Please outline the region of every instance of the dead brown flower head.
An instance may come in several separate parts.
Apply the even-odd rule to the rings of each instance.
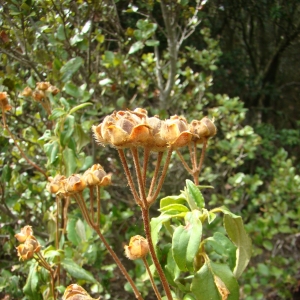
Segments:
[[[189,131],[188,124],[185,118],[180,116],[175,115],[168,119],[164,122],[164,124],[161,133],[162,137],[167,141],[168,145],[175,149],[181,147],[188,145],[192,138],[193,134]]]
[[[106,173],[103,168],[100,164],[95,164],[83,174],[83,179],[85,182],[87,186],[93,186],[97,185],[102,186],[107,186],[111,184],[111,174],[106,174]]]
[[[43,90],[34,90],[32,94],[32,97],[35,101],[40,102],[45,98],[45,94]]]
[[[28,97],[32,95],[32,89],[31,88],[27,86],[28,87],[25,87],[21,94],[23,96]]]
[[[63,175],[59,175],[59,174],[54,177],[55,178],[50,177],[48,178],[49,182],[46,187],[49,192],[52,193],[56,194],[61,192],[62,193],[66,192],[65,191],[64,189],[65,181],[66,177]]]
[[[86,290],[79,285],[75,284],[70,284],[66,289],[62,298],[62,300],[97,300],[101,298],[96,299],[91,297]]]
[[[3,111],[7,111],[11,109],[12,107],[13,106],[9,105],[7,93],[5,92],[0,92],[0,106]]]
[[[147,239],[139,235],[137,235],[132,237],[131,237],[129,245],[124,247],[126,256],[131,260],[133,260],[145,257],[148,253],[149,252],[149,248]]]
[[[197,142],[198,143],[203,143],[204,140],[209,138],[215,135],[217,131],[216,127],[213,122],[209,118],[205,117],[203,119],[199,120],[194,120],[190,123],[189,128],[191,132],[192,134],[193,132],[193,140]]]
[[[46,90],[51,86],[49,82],[38,82],[36,83],[36,87],[38,90],[42,90],[45,91]]]
[[[102,144],[110,144],[117,148],[123,148],[142,145],[149,137],[149,127],[146,123],[146,116],[147,118],[146,110],[140,109],[139,108],[133,111],[121,111],[115,112],[111,115],[106,117],[102,123],[97,126],[93,126],[92,129],[95,135],[95,139]]]
[[[27,225],[22,228],[21,227],[21,232],[16,234],[15,235],[15,236],[19,242],[23,243],[29,236],[33,235],[33,233],[32,226]]]
[[[18,239],[18,241],[24,243],[16,247],[18,254],[19,258],[23,260],[26,260],[32,258],[34,253],[40,252],[41,246],[37,240],[33,235],[33,231],[31,226],[27,225],[22,228],[20,233],[18,233],[14,236]]]
[[[65,184],[65,191],[71,193],[75,193],[83,191],[86,186],[86,184],[84,180],[80,174],[73,174],[66,179]]]

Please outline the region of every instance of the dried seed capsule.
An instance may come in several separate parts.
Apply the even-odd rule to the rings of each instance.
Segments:
[[[50,87],[50,83],[48,82],[37,82],[36,84],[36,88],[39,90],[45,91],[46,90]]]
[[[167,142],[170,146],[176,149],[177,148],[182,147],[188,145],[192,138],[193,134],[189,131],[188,124],[185,118],[174,115],[175,116],[171,116],[171,118],[166,120],[161,130],[161,135]]]
[[[131,237],[129,245],[124,247],[126,256],[131,260],[133,260],[145,257],[148,253],[149,252],[149,248],[147,239],[139,235],[137,235],[132,237]]]
[[[28,97],[32,95],[32,89],[31,88],[27,86],[28,87],[25,87],[21,94],[23,96]]]
[[[62,298],[62,300],[97,300],[101,298],[96,299],[92,298],[87,292],[87,291],[80,286],[76,284],[70,284],[66,289]]]
[[[87,186],[93,186],[97,185],[102,186],[106,186],[111,184],[111,174],[106,174],[106,173],[103,168],[100,164],[96,164],[94,165],[84,173],[82,178],[85,182]]]
[[[66,179],[65,184],[65,188],[66,192],[73,193],[75,193],[83,191],[86,186],[86,184],[84,180],[82,178],[80,174],[73,174]]]
[[[27,225],[22,228],[21,227],[21,232],[16,234],[15,235],[15,236],[19,242],[24,243],[27,238],[28,237],[32,235],[33,235],[33,233],[32,226]]]

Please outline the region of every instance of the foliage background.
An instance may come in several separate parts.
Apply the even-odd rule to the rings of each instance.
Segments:
[[[141,227],[141,216],[130,196],[115,149],[98,147],[91,137],[90,126],[100,123],[104,116],[117,109],[144,107],[153,115],[164,117],[174,114],[183,114],[190,120],[207,115],[215,118],[219,134],[210,142],[200,182],[213,185],[215,189],[205,194],[211,206],[225,205],[242,216],[254,245],[253,257],[241,280],[241,299],[290,299],[299,288],[300,206],[299,148],[300,144],[299,95],[299,3],[295,1],[232,1],[212,0],[207,2],[187,1],[64,1],[2,1],[0,8],[0,90],[8,92],[13,109],[7,116],[8,124],[28,156],[52,176],[59,172],[70,173],[87,169],[93,163],[101,163],[106,170],[113,173],[113,186],[103,192],[103,231],[121,257],[124,242]],[[6,131],[2,130],[0,138],[1,208],[0,292],[14,300],[25,296],[23,291],[30,265],[17,261],[14,235],[25,224],[31,224],[43,244],[48,247],[53,242],[55,201],[45,188],[46,180],[23,159]],[[96,294],[100,293],[106,299],[130,299],[130,294],[124,296],[123,280],[101,245],[81,220],[77,207],[72,203],[69,212],[68,234],[64,247],[69,256],[91,273],[100,284],[77,278]],[[36,81],[49,81],[60,89],[61,93],[51,98],[52,112],[50,117],[40,103],[20,95],[25,86],[35,87]],[[161,196],[179,193],[188,175],[174,155]],[[144,272],[141,265],[125,262],[145,294],[146,286],[142,281]],[[72,107],[85,103],[93,104],[71,113]],[[72,278],[66,276],[63,284],[67,285]]]

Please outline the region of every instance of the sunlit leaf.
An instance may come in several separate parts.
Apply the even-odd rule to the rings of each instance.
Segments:
[[[128,54],[132,54],[144,48],[144,46],[143,42],[139,41],[136,42],[131,46],[129,51]]]
[[[72,259],[68,258],[64,258],[61,262],[62,267],[73,277],[77,279],[80,279],[85,280],[89,282],[97,283],[97,282],[93,275],[89,272],[84,269],[80,266]]]
[[[83,59],[80,57],[76,57],[71,59],[60,69],[60,71],[62,75],[62,81],[65,82],[66,82],[72,78],[73,74],[75,74],[84,63]]]
[[[229,237],[232,241],[237,247],[236,254],[236,265],[234,269],[234,274],[238,279],[248,264],[250,260],[252,252],[252,244],[251,240],[245,230],[243,222],[241,217],[234,217],[228,214],[224,214],[224,226]]]

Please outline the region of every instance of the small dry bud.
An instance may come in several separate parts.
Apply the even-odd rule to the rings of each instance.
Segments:
[[[83,191],[86,186],[86,184],[84,180],[82,178],[80,174],[73,174],[66,179],[65,186],[66,191],[70,193],[75,193]]]
[[[207,139],[215,135],[217,131],[217,130],[214,124],[209,118],[205,117],[204,118],[199,121],[200,120],[194,120],[190,123],[189,128],[190,130],[193,134],[193,140],[197,142],[197,143],[201,143],[206,139]]]
[[[111,184],[111,174],[109,174],[107,175],[103,168],[100,164],[96,164],[94,165],[84,173],[82,178],[85,182],[87,186],[93,186],[97,185],[102,186],[106,186]]]
[[[21,94],[23,96],[28,97],[32,95],[32,89],[31,88],[27,86],[28,87],[25,87]]]
[[[37,82],[36,84],[36,88],[39,90],[45,91],[46,90],[50,87],[50,83],[48,82]]]
[[[0,92],[0,101],[5,101],[7,98],[7,93],[5,92]]]
[[[97,300],[101,298],[96,299],[91,297],[85,289],[80,286],[76,284],[70,284],[66,289],[62,298],[62,300]]]
[[[16,248],[18,252],[18,255],[20,259],[25,260],[32,258],[34,253],[40,252],[41,246],[34,236],[31,235],[27,237],[24,244],[21,244],[17,247]]]
[[[33,233],[32,226],[27,225],[22,228],[21,227],[21,232],[16,234],[15,235],[15,236],[19,242],[24,243],[27,238],[28,237],[32,235],[33,235]]]
[[[192,133],[189,131],[187,122],[185,118],[174,115],[169,119],[165,121],[163,126],[161,130],[161,135],[167,142],[171,147],[176,148],[182,147],[188,145],[192,138]]]
[[[35,90],[34,92],[33,90],[32,96],[34,100],[39,102],[43,100],[45,98],[45,94],[43,90]]]
[[[61,91],[55,86],[51,86],[53,85],[49,86],[49,87],[46,91],[52,94],[53,95],[55,95],[59,93]]]
[[[7,111],[11,109],[12,108],[11,104],[10,106],[8,101],[7,94],[6,92],[0,92],[0,106],[3,111]]]
[[[48,178],[49,182],[47,185],[46,189],[51,193],[52,193],[56,194],[60,192],[64,193],[65,192],[64,188],[64,184],[66,177],[58,174],[54,178],[50,177]]]
[[[131,237],[130,242],[128,247],[127,245],[124,247],[125,251],[125,255],[131,260],[133,260],[145,257],[148,253],[149,251],[148,240],[143,237],[139,235],[138,235]]]

